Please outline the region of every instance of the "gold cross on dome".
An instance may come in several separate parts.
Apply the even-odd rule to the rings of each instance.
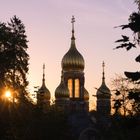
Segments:
[[[102,64],[103,69],[103,73],[104,73],[104,69],[105,65],[104,60]]]
[[[102,65],[104,69],[105,65],[104,60],[102,64]]]
[[[75,21],[75,19],[73,15],[72,18],[71,23],[74,23]]]
[[[43,64],[43,71],[45,68],[45,64]]]

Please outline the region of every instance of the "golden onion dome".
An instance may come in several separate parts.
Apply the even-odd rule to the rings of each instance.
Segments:
[[[64,83],[62,79],[61,78],[61,82],[57,88],[56,87],[55,93],[55,97],[56,99],[69,98],[69,91],[67,87]]]
[[[105,98],[109,97],[110,99],[111,94],[110,89],[106,86],[105,82],[104,69],[105,65],[103,61],[102,68],[103,66],[103,72],[102,83],[98,90],[97,91],[96,95],[98,96],[96,97]]]
[[[39,95],[43,95],[43,96],[46,100],[50,100],[51,96],[50,92],[47,88],[45,84],[45,65],[43,65],[43,74],[42,85],[40,89],[39,88],[38,93]]]
[[[72,71],[70,70],[79,71],[83,71],[84,69],[85,64],[84,63],[84,59],[82,55],[81,55],[77,49],[75,44],[74,29],[74,24],[75,20],[73,16],[72,21],[72,31],[71,44],[70,48],[67,53],[66,53],[62,59],[61,65],[63,70],[66,71]]]
[[[41,87],[38,91],[38,94],[42,94],[44,97],[44,99],[49,100],[50,100],[51,96],[50,92],[43,83]]]
[[[88,91],[84,88],[84,100],[89,100],[89,95]]]
[[[67,53],[66,53],[62,59],[62,64],[61,62],[62,68],[64,71],[70,71],[72,70],[77,71],[83,71],[84,69],[84,64],[85,66],[83,56],[80,54],[76,48],[74,40],[72,40],[71,46]]]
[[[96,95],[98,96],[96,97],[105,98],[110,97],[111,93],[109,88],[107,87],[105,83],[102,83],[102,84],[99,89],[98,88]]]

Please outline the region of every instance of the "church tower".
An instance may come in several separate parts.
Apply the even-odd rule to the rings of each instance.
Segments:
[[[103,61],[102,66],[103,70],[102,77],[102,83],[100,87],[97,91],[96,96],[97,94],[97,102],[96,109],[98,114],[101,115],[102,115],[102,117],[108,116],[110,115],[111,107],[111,93],[108,87],[106,86],[105,81],[105,74],[104,69],[105,65]]]
[[[64,83],[67,87],[69,91],[69,109],[72,111],[88,111],[89,109],[89,94],[85,88],[84,87],[85,78],[84,75],[84,70],[85,64],[83,56],[80,54],[76,47],[75,41],[74,30],[74,25],[75,19],[73,15],[72,19],[71,24],[72,22],[72,32],[71,43],[70,48],[67,53],[63,56],[62,61],[61,63],[64,82]]]
[[[50,106],[50,100],[51,96],[50,92],[47,88],[45,84],[45,64],[43,64],[43,74],[42,85],[40,89],[38,90],[37,95],[37,104],[40,109],[45,110],[46,110],[46,108]]]

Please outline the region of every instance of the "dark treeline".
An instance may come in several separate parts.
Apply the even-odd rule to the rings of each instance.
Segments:
[[[28,64],[29,56],[27,52],[28,46],[27,44],[28,42],[25,30],[25,27],[21,20],[15,16],[7,23],[1,22],[0,25],[0,140],[40,140],[44,139],[50,140],[57,139],[61,140],[66,139],[68,140],[72,138],[70,131],[70,127],[67,121],[67,116],[64,112],[56,110],[54,106],[50,106],[46,113],[42,112],[32,101],[27,90],[28,82],[26,77],[28,72]],[[5,97],[5,93],[7,90],[11,90],[11,97]]]

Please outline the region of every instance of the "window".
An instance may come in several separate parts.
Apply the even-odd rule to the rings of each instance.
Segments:
[[[68,87],[70,95],[70,98],[73,97],[73,91],[72,93],[73,89],[73,86],[72,79],[68,79]]]
[[[75,98],[79,98],[80,94],[79,96],[79,79],[75,79]]]

